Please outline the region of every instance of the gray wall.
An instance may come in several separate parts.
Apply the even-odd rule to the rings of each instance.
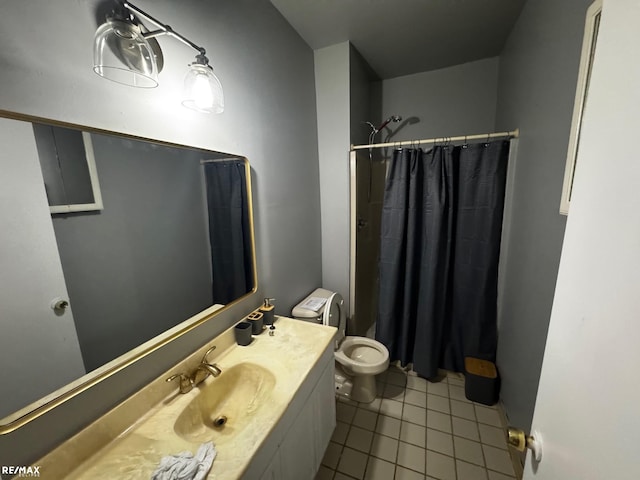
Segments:
[[[0,465],[22,464],[33,460],[117,403],[259,305],[261,295],[276,296],[276,313],[289,313],[292,305],[321,282],[320,214],[313,53],[270,3],[247,0],[216,3],[185,0],[178,5],[170,0],[142,1],[137,4],[204,47],[225,89],[226,111],[220,115],[205,115],[182,108],[179,97],[185,65],[193,59],[184,45],[169,38],[158,39],[164,50],[165,64],[158,89],[135,89],[101,79],[92,72],[91,49],[96,26],[93,16],[93,2],[66,0],[55,2],[26,2],[11,0],[3,2],[0,20],[0,109],[29,114],[246,156],[252,164],[252,186],[255,205],[259,284],[261,291],[195,330],[139,361],[36,421],[8,435],[0,436]],[[69,31],[73,31],[74,41],[69,43]]]
[[[504,296],[502,300],[497,362],[503,378],[502,397],[511,423],[527,430],[531,424],[554,291],[566,218],[558,214],[586,9],[592,0],[574,0],[562,2],[541,0],[527,2],[500,58],[500,67],[496,129],[503,130],[519,127],[521,132],[517,153],[512,216],[506,219],[510,233],[505,271]]]
[[[92,143],[104,206],[103,211],[54,215],[53,222],[86,372],[91,371],[212,305],[211,274],[207,214],[205,202],[201,156],[196,152],[103,135],[92,134]]]
[[[349,186],[350,112],[350,46],[348,41],[314,51],[318,126],[318,151],[320,175],[322,243],[322,286],[329,290],[339,292],[345,300],[346,309],[349,313]]]
[[[399,77],[382,81],[382,120],[392,115],[399,115],[403,117],[403,121],[399,123],[390,123],[387,128],[376,137],[376,141],[380,142],[388,138],[392,141],[423,139],[444,136],[451,136],[490,132],[494,130],[498,79],[498,58],[490,58],[443,69]]]

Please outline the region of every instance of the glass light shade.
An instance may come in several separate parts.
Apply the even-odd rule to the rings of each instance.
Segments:
[[[144,38],[139,27],[130,22],[116,19],[108,19],[106,23],[100,26],[96,32],[94,40],[94,70],[98,75],[118,83],[143,88],[155,88],[158,84],[158,68],[155,54],[148,40]]]
[[[185,107],[204,113],[222,113],[224,110],[224,98],[222,86],[220,82],[209,65],[196,62],[191,64],[184,80],[183,100],[182,103]]]

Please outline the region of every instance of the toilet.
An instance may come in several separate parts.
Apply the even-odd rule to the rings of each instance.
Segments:
[[[292,310],[292,316],[297,319],[319,323],[326,325],[337,327],[335,351],[336,369],[335,376],[336,394],[359,402],[370,403],[376,398],[377,392],[375,376],[385,371],[389,364],[389,353],[386,347],[378,341],[369,338],[356,336],[345,336],[346,322],[346,313],[343,307],[344,301],[340,294],[322,288],[318,288],[312,292]]]

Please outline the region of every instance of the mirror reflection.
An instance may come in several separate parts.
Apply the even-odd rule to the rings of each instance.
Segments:
[[[0,158],[5,179],[1,198],[6,233],[1,245],[0,259],[8,261],[0,271],[1,284],[10,286],[2,296],[0,331],[0,383],[15,386],[13,394],[0,397],[0,419],[112,360],[213,305],[224,305],[253,290],[255,282],[248,183],[249,170],[247,161],[219,153],[97,133],[88,133],[0,118],[3,141],[13,144]],[[72,188],[89,191],[78,204],[92,204],[97,190],[102,208],[55,210]],[[46,366],[27,382],[20,380],[26,362],[40,361]],[[81,167],[68,168],[73,162]]]

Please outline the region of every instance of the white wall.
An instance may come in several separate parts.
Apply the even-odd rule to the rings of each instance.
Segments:
[[[576,0],[566,1],[540,0],[526,3],[501,55],[496,128],[501,131],[520,127],[511,218],[505,218],[510,232],[505,272],[497,361],[502,377],[502,397],[510,422],[527,430],[531,423],[555,285],[566,218],[558,214],[575,91],[586,8],[592,0]]]
[[[226,111],[221,115],[208,116],[184,109],[178,99],[185,66],[193,59],[193,51],[168,37],[158,39],[164,50],[165,68],[160,75],[161,86],[150,90],[133,89],[101,79],[92,72],[92,43],[96,25],[93,15],[94,1],[29,2],[4,0],[0,17],[0,109],[50,118],[246,156],[251,161],[255,208],[260,294],[276,297],[276,313],[285,315],[303,295],[321,283],[320,209],[313,60],[313,53],[270,3],[242,0],[227,2],[140,0],[137,4],[204,47],[225,89]],[[86,392],[50,414],[8,435],[0,436],[0,465],[21,464],[34,459],[201,345],[259,304],[258,296],[230,310],[216,320],[179,339]]]
[[[494,130],[497,94],[498,70],[498,58],[490,58],[438,70],[399,77],[382,81],[382,117],[375,121],[381,121],[392,115],[399,115],[403,117],[403,121],[399,123],[390,123],[387,128],[376,137],[376,141],[380,142],[388,138],[392,141],[409,140],[490,132]]]
[[[545,446],[540,465],[527,461],[524,478],[529,480],[582,479],[637,480],[640,476],[640,464],[638,457],[640,386],[637,380],[637,367],[640,363],[638,340],[640,336],[640,247],[640,189],[640,164],[633,142],[640,127],[640,64],[631,60],[640,57],[640,3],[634,0],[605,0],[581,132],[570,210],[568,217],[533,423],[533,428],[541,433]]]
[[[350,46],[347,41],[336,45],[316,50],[314,54],[318,127],[318,150],[320,177],[321,207],[322,265],[322,286],[329,290],[339,292],[344,299],[347,313],[349,310],[349,160],[350,138]]]

